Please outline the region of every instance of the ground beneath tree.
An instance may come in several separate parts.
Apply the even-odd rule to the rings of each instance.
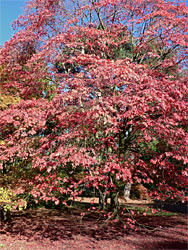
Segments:
[[[105,222],[101,220],[99,214],[95,212],[89,214],[83,217],[82,220],[80,215],[83,210],[73,210],[69,211],[40,208],[38,209],[27,210],[22,212],[14,211],[12,217],[12,221],[1,225],[0,234],[0,249],[7,250],[17,250],[21,249],[26,250],[33,250],[37,249],[46,250],[59,250],[63,249],[72,250],[82,250],[95,249],[112,250],[153,249],[187,249],[187,216],[182,214],[171,216],[137,216],[136,218],[138,222],[152,227],[152,228],[161,227],[160,229],[153,231],[140,230],[134,231],[128,228],[124,228],[123,224],[118,222],[113,224],[109,221]]]

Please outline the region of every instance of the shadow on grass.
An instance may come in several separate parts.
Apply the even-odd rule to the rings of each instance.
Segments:
[[[155,246],[155,249],[153,250],[157,249],[155,250],[162,249],[166,249],[170,250],[179,249],[177,250],[187,249],[188,246],[186,242],[182,242],[178,241],[168,240],[166,243],[166,241],[155,244],[152,246]]]
[[[12,212],[12,221],[5,223],[0,230],[0,234],[7,234],[18,239],[24,239],[29,241],[36,240],[43,240],[47,239],[52,241],[65,240],[72,240],[76,236],[81,236],[86,237],[94,241],[100,241],[107,240],[107,241],[123,239],[129,237],[130,244],[138,246],[138,249],[142,249],[142,245],[144,245],[144,249],[187,249],[186,238],[186,226],[187,218],[185,215],[171,216],[137,216],[136,219],[138,223],[146,225],[153,228],[161,226],[162,229],[150,232],[138,229],[136,232],[130,229],[126,229],[122,223],[118,222],[113,224],[109,221],[105,223],[104,219],[101,219],[98,213],[96,212],[91,213],[83,217],[82,220],[80,214],[84,211],[81,208],[77,210],[73,209],[68,211],[64,210],[56,210],[41,208],[37,209],[33,209],[20,212],[16,211]],[[126,222],[127,217],[125,216],[122,220]],[[152,242],[152,247],[153,248],[147,243]]]

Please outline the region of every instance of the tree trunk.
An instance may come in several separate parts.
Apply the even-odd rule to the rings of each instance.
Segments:
[[[99,188],[99,203],[102,208],[103,211],[107,210],[106,209],[107,201],[107,194],[104,194]]]
[[[124,188],[124,197],[125,199],[129,199],[130,197],[130,193],[132,185],[132,183],[128,182],[127,182]]]
[[[119,193],[116,193],[114,192],[110,194],[111,201],[110,206],[110,210],[112,211],[116,210],[117,214],[118,213],[119,207],[119,200],[118,202]]]

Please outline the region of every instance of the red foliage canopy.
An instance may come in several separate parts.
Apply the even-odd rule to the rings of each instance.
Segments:
[[[47,201],[51,199],[58,203],[57,193],[61,193],[64,198],[75,197],[86,188],[95,187],[103,194],[112,193],[118,196],[122,185],[128,182],[146,183],[153,195],[172,198],[179,197],[184,201],[187,178],[186,166],[188,162],[187,153],[187,78],[186,71],[188,38],[187,34],[188,10],[184,3],[177,1],[146,0],[124,1],[85,1],[29,0],[26,5],[25,14],[19,17],[13,24],[18,31],[4,46],[1,52],[1,87],[4,92],[21,97],[20,102],[0,112],[0,122],[1,128],[0,163],[3,174],[8,169],[13,171],[15,177],[20,179],[19,185],[30,191],[35,198],[41,198]]]

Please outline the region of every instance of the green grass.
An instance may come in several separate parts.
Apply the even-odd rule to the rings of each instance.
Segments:
[[[179,214],[174,212],[170,212],[160,209],[156,209],[157,211],[156,213],[152,213],[152,209],[154,208],[148,208],[148,210],[146,212],[147,215],[158,216],[172,216],[177,215]],[[131,206],[126,207],[129,209],[127,210],[131,210],[135,212],[139,212],[140,214],[144,213],[144,212],[146,208],[147,207]]]

